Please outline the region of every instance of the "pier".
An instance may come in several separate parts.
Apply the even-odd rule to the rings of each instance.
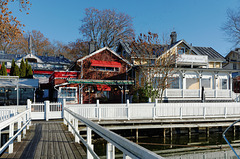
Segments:
[[[106,155],[109,159],[115,158],[115,148],[121,151],[123,158],[162,158],[162,157],[114,133],[110,130],[135,130],[136,141],[142,129],[156,129],[161,130],[159,135],[163,137],[168,136],[172,137],[177,129],[184,129],[191,139],[191,133],[197,129],[205,129],[206,135],[209,134],[210,128],[217,128],[221,129],[228,126],[240,117],[240,109],[238,103],[164,103],[144,103],[132,104],[128,102],[125,104],[100,104],[98,100],[96,104],[80,104],[76,105],[66,104],[65,100],[61,103],[50,103],[48,100],[43,103],[33,103],[28,99],[27,106],[22,106],[0,107],[1,116],[0,129],[2,133],[8,130],[9,139],[0,149],[1,157],[5,158],[86,158],[91,159],[100,157],[95,153],[92,138],[93,132],[102,138],[107,141],[106,150]],[[235,127],[232,132],[235,134]],[[239,127],[239,124],[234,125]]]

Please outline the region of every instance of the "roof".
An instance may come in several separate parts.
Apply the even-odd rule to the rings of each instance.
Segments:
[[[70,60],[61,55],[59,56],[43,56],[33,55],[32,55],[34,59],[34,57],[38,58],[44,63],[59,63],[70,64],[71,62]],[[11,61],[13,59],[16,61],[21,59],[25,57],[28,58],[29,58],[29,55],[31,54],[26,55],[22,54],[1,54],[0,56],[0,60],[7,61]]]
[[[113,61],[103,61],[95,60],[91,60],[91,66],[95,66],[108,67],[121,67],[121,63]]]
[[[83,58],[78,59],[77,62],[80,62],[86,59],[91,57],[92,56],[97,54],[105,50],[108,50],[109,51],[123,61],[129,65],[132,66],[132,65],[133,64],[129,63],[130,62],[120,56],[112,50],[110,48],[106,47],[105,47],[103,48],[102,48],[88,55],[83,57]]]
[[[210,47],[198,47],[194,46],[193,48],[198,51],[199,54],[202,55],[207,55],[209,60],[212,61],[225,61],[225,59],[222,55],[212,48]]]
[[[128,54],[132,56],[130,57],[139,57],[152,58],[156,58],[162,54],[167,47],[168,49],[168,45],[161,45],[155,44],[153,48],[156,52],[155,53],[153,52],[149,52],[149,50],[145,49],[142,47],[138,45],[134,45],[134,43],[130,42],[126,42],[120,41],[120,45],[119,46],[121,45]],[[119,48],[118,46],[117,50],[117,52]],[[135,53],[134,54],[134,55],[131,54]]]

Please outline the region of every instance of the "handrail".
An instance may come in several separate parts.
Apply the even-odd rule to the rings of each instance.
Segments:
[[[1,131],[1,130],[9,126],[9,138],[10,138],[0,149],[0,155],[8,146],[9,148],[9,153],[12,153],[13,151],[13,142],[16,137],[18,137],[18,142],[22,141],[21,140],[21,134],[19,134],[23,131],[24,136],[26,133],[26,125],[28,130],[29,126],[27,125],[31,122],[30,113],[30,109],[28,109],[23,112],[16,115],[8,119],[1,122],[0,123],[0,133]],[[18,122],[18,129],[17,133],[14,134],[14,123],[17,122]],[[23,121],[23,126],[21,127],[22,124],[21,124]]]
[[[130,141],[118,135],[113,132],[109,131],[108,129],[104,128],[97,124],[83,117],[76,113],[65,107],[64,110],[73,116],[73,117],[82,122],[90,128],[96,133],[102,137],[107,141],[111,143],[124,153],[132,158],[149,158],[153,159],[162,158],[162,157]],[[64,113],[64,116],[66,116],[66,113]],[[68,120],[67,118],[64,119]],[[76,131],[78,135],[78,133],[76,130],[75,133]],[[73,128],[73,126],[71,126],[72,128]]]
[[[5,151],[5,150],[9,145],[9,144],[15,140],[16,138],[23,130],[29,123],[31,120],[30,118],[21,128],[22,129],[18,130],[18,132],[12,137],[11,138],[11,139],[6,142],[0,149],[0,154]]]
[[[240,121],[240,119],[238,120],[237,120],[226,129],[223,133],[223,137],[234,153],[238,159],[240,159],[240,158],[230,143],[227,139],[225,135],[228,130],[238,122]]]

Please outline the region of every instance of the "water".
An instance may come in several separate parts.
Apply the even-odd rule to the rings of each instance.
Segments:
[[[156,153],[165,158],[187,159],[191,158],[192,159],[199,159],[197,158],[206,159],[228,159],[237,158],[232,151],[223,138],[221,133],[226,129],[224,128],[222,129],[214,128],[210,130],[209,138],[207,137],[205,129],[196,129],[198,130],[193,129],[190,138],[188,135],[187,129],[173,129],[173,134],[172,139],[166,130],[166,136],[164,139],[160,130],[154,130],[156,129],[148,130],[139,130],[139,136],[138,140],[135,138],[133,130],[129,132],[131,130],[117,131],[117,133],[142,146]],[[240,154],[240,149],[237,148],[240,147],[240,132],[238,127],[235,132],[235,137],[232,130],[229,130],[226,136],[227,138],[233,145],[236,144],[235,150]],[[103,159],[106,154],[106,141],[99,138],[95,138],[94,142],[94,149],[99,156],[102,156]],[[121,158],[121,152],[116,149],[116,156]]]

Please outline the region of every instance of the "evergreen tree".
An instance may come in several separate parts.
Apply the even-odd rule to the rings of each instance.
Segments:
[[[23,59],[21,60],[20,69],[20,78],[25,78],[26,77],[26,73],[27,69],[26,65]]]
[[[33,78],[33,73],[30,63],[27,67],[26,76],[26,78]]]
[[[5,65],[5,63],[3,63],[0,70],[0,75],[5,76],[7,76],[7,71]]]
[[[13,76],[20,76],[20,70],[18,66],[18,65],[15,64],[13,72]]]
[[[10,72],[10,76],[14,76],[13,75],[15,64],[15,62],[13,58],[12,60]]]

